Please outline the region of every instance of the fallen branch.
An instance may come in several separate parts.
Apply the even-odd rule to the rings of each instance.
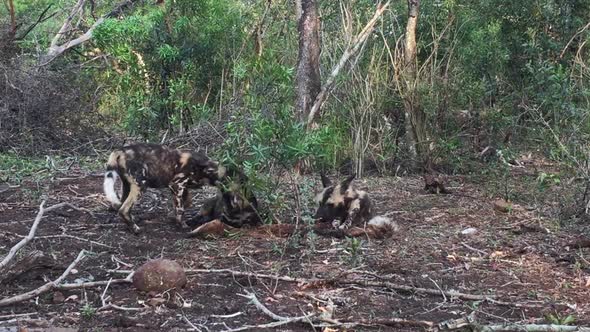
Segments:
[[[187,269],[184,273],[190,274],[209,273],[213,273],[224,274],[234,276],[240,276],[252,278],[256,278],[278,280],[289,282],[298,283],[309,283],[322,281],[319,279],[295,278],[292,277],[275,275],[254,273],[248,272],[238,271],[227,269]],[[133,270],[107,270],[108,273],[127,274],[133,272]]]
[[[352,284],[356,285],[376,287],[382,287],[393,290],[415,293],[420,293],[432,295],[453,297],[465,300],[485,301],[492,299],[492,300],[497,296],[491,295],[486,295],[470,294],[453,291],[444,291],[441,289],[432,289],[395,284],[390,282],[382,281],[360,280],[337,280],[337,283],[343,285],[348,285]]]
[[[0,320],[10,319],[15,318],[22,317],[26,317],[40,314],[37,312],[32,312],[28,313],[12,314],[6,315],[2,315],[0,316]]]
[[[271,318],[276,322],[258,325],[248,325],[232,329],[224,330],[224,332],[235,332],[247,330],[252,329],[260,329],[271,328],[293,323],[302,322],[307,322],[312,323],[311,319],[317,316],[317,314],[310,314],[302,316],[292,317],[287,317],[278,315],[274,313],[264,306],[257,298],[254,293],[245,292],[247,294],[237,294],[250,300],[250,303],[254,304],[258,309]]]
[[[17,252],[29,242],[34,238],[37,229],[39,224],[42,219],[45,212],[50,212],[50,211],[64,207],[68,207],[75,210],[80,211],[89,212],[88,210],[77,207],[68,203],[60,203],[44,209],[45,200],[40,204],[39,211],[29,232],[24,238],[13,247],[10,250],[6,257],[0,263],[0,271],[2,271],[5,267],[14,257]]]
[[[0,275],[0,283],[6,283],[14,280],[18,278],[18,277],[35,269],[42,268],[50,268],[56,265],[53,258],[44,254],[41,250],[33,250],[20,257],[16,260],[12,261],[8,264],[6,266]]]
[[[545,325],[541,324],[504,324],[500,325],[492,325],[474,326],[474,331],[479,332],[508,332],[519,331],[526,332],[590,332],[590,327],[571,326],[565,325],[557,325],[549,324]]]
[[[445,296],[464,300],[481,301],[485,301],[498,305],[522,308],[542,308],[547,306],[542,304],[516,303],[498,300],[496,295],[484,295],[464,293],[456,291],[445,291],[441,289],[433,289],[396,284],[385,281],[359,280],[342,279],[337,277],[329,279],[314,279],[273,275],[239,271],[227,269],[188,269],[184,271],[188,274],[211,273],[216,273],[229,275],[233,277],[240,276],[251,278],[256,278],[277,280],[301,284],[307,288],[328,285],[352,285],[387,288],[387,289],[412,293],[419,293],[437,296]],[[133,272],[132,270],[107,270],[107,272],[112,273],[127,274]]]
[[[55,234],[53,235],[40,236],[34,238],[37,240],[43,239],[60,238],[68,238],[76,240],[93,244],[99,246],[107,248],[115,248],[111,246],[103,243],[102,243],[84,238],[79,237],[67,234]],[[4,233],[15,235],[13,236],[21,237],[25,237],[25,236],[15,233],[10,232],[6,232]]]
[[[411,320],[399,318],[375,319],[347,320],[338,320],[315,313],[308,314],[303,316],[291,317],[282,316],[274,313],[261,303],[255,295],[247,292],[246,294],[237,294],[246,298],[268,317],[272,318],[276,322],[258,325],[248,325],[233,329],[226,330],[223,332],[234,332],[252,329],[256,329],[271,328],[293,323],[307,323],[315,327],[326,327],[330,326],[334,327],[338,326],[340,327],[351,328],[357,326],[393,326],[398,327],[402,326],[409,327],[416,327],[431,328],[437,325],[433,322],[429,321]]]
[[[81,250],[76,259],[70,264],[60,277],[53,281],[50,281],[42,286],[36,289],[13,297],[7,298],[0,300],[0,307],[9,305],[17,303],[31,299],[36,297],[51,290],[56,288],[69,274],[74,267],[86,256],[86,250]]]
[[[108,281],[96,281],[80,283],[73,283],[63,284],[56,286],[56,289],[63,290],[68,290],[84,288],[98,287],[110,284],[114,284],[133,283],[130,276],[124,279],[112,279]]]
[[[106,296],[107,291],[110,285],[114,283],[131,283],[132,281],[133,271],[124,279],[112,279],[112,278],[107,281],[101,281],[101,285],[106,283],[106,286],[101,296],[102,307],[96,311],[101,311],[106,310],[111,308],[123,311],[143,311],[147,308],[123,307],[119,306],[112,303],[107,303],[111,296]],[[95,282],[93,286],[97,286],[99,282]]]

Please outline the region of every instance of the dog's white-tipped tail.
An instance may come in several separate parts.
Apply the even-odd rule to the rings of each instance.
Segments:
[[[115,185],[116,179],[118,175],[115,171],[111,170],[106,172],[104,178],[103,189],[106,197],[113,207],[118,208],[121,204],[119,197],[115,189]]]
[[[379,228],[384,228],[388,229],[393,232],[398,232],[400,227],[399,227],[398,223],[391,219],[387,217],[381,216],[374,216],[367,224],[375,226]]]

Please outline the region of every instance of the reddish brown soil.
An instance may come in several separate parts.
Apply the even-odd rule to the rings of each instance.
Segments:
[[[483,301],[469,301],[435,295],[399,292],[377,287],[325,285],[314,287],[288,282],[206,273],[189,275],[188,285],[175,296],[168,293],[157,296],[165,301],[149,301],[154,294],[139,293],[129,284],[111,285],[108,290],[111,302],[120,306],[146,309],[139,312],[115,310],[94,311],[101,306],[102,287],[64,291],[65,302],[54,291],[16,305],[0,308],[0,317],[17,313],[33,313],[20,322],[7,322],[8,318],[0,318],[0,329],[18,325],[71,327],[86,331],[169,331],[190,329],[183,316],[205,331],[220,331],[241,326],[267,323],[273,321],[240,296],[246,291],[253,292],[271,310],[283,316],[299,316],[303,313],[321,310],[329,299],[335,306],[334,319],[375,319],[400,318],[438,322],[466,316],[474,311],[479,322],[551,323],[549,315],[562,319],[572,314],[579,325],[590,325],[590,250],[571,248],[567,245],[590,231],[587,224],[561,224],[543,217],[543,211],[552,203],[542,202],[533,207],[515,205],[509,213],[495,211],[492,203],[496,195],[482,186],[459,177],[446,177],[446,185],[455,193],[448,195],[433,195],[422,192],[422,178],[371,178],[357,182],[357,186],[369,191],[380,214],[388,215],[399,222],[402,230],[389,239],[364,241],[355,262],[346,250],[350,246],[346,240],[317,238],[312,245],[309,241],[268,236],[249,236],[248,232],[233,234],[217,240],[187,239],[170,218],[171,210],[170,194],[151,189],[134,209],[134,215],[141,219],[142,233],[137,236],[130,233],[113,211],[109,211],[101,194],[103,178],[99,175],[68,174],[68,178],[57,177],[37,188],[29,184],[0,193],[0,257],[28,232],[38,209],[39,194],[48,198],[47,206],[61,202],[68,202],[93,211],[94,215],[67,209],[48,213],[40,224],[37,236],[66,234],[97,242],[101,245],[70,238],[39,238],[30,242],[22,251],[38,249],[54,257],[57,264],[52,268],[24,275],[0,288],[0,299],[31,290],[59,276],[82,249],[95,253],[81,262],[66,280],[105,280],[126,276],[108,271],[134,269],[149,259],[162,257],[175,260],[188,269],[227,269],[305,278],[340,278],[390,281],[397,284],[475,294],[493,294],[513,305],[500,305]],[[314,331],[308,324],[291,324],[275,329],[282,331]],[[408,327],[376,327],[355,327],[349,330],[410,331]],[[212,190],[195,192],[195,207]],[[461,236],[461,231],[470,227],[476,228],[476,234]],[[515,172],[512,180],[519,181],[529,175]],[[521,304],[538,305],[538,308],[522,308]],[[243,313],[232,317],[214,317],[236,313]]]

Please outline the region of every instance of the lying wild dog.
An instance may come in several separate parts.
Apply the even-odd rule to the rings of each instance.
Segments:
[[[232,175],[229,174],[217,183],[218,191],[216,196],[204,202],[197,216],[187,222],[188,226],[196,227],[188,236],[197,235],[200,229],[197,227],[215,220],[218,220],[229,226],[239,228],[246,224],[257,225],[262,222],[258,213],[258,204],[256,198],[253,193],[248,187],[246,183],[247,180],[244,174],[240,172],[232,172]]]
[[[195,188],[208,184],[215,185],[219,179],[224,177],[225,169],[216,162],[211,160],[202,153],[186,152],[154,144],[136,144],[123,147],[112,152],[109,157],[106,167],[106,171],[104,179],[104,191],[107,198],[132,231],[136,234],[141,230],[134,222],[130,212],[131,209],[142,193],[148,188],[158,188],[169,187],[173,195],[177,223],[183,228],[188,227],[182,220],[184,208],[190,206],[191,199],[188,189]],[[115,182],[117,177],[121,178],[123,190],[121,200],[115,190]]]
[[[366,192],[357,190],[353,187],[352,182],[356,174],[350,176],[339,184],[334,185],[330,179],[323,174],[320,175],[324,189],[316,196],[316,202],[319,206],[314,217],[321,222],[331,222],[334,229],[342,231],[343,236],[357,236],[369,229],[374,233],[394,231],[398,230],[398,225],[393,221],[388,218],[380,216],[373,217],[371,200]]]

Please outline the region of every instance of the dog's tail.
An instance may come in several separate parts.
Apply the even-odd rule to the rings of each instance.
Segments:
[[[111,154],[106,165],[106,171],[104,177],[103,190],[107,199],[111,204],[113,208],[118,209],[121,204],[120,198],[115,189],[115,185],[117,178],[119,175],[118,170],[124,168],[125,158],[123,151],[115,151],[111,153]]]
[[[392,232],[398,232],[400,228],[397,222],[387,217],[383,216],[376,216],[369,220],[368,225],[371,225],[377,228],[383,229]]]

